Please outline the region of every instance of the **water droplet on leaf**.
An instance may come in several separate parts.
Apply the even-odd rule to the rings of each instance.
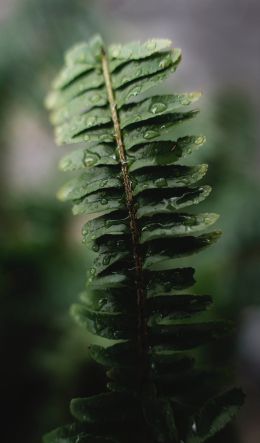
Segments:
[[[133,51],[131,50],[129,50],[126,56],[127,59],[131,58],[132,54],[133,56]]]
[[[102,264],[106,266],[107,265],[109,265],[111,258],[110,256],[105,256],[103,259]]]
[[[93,165],[95,162],[93,158],[89,157],[85,157],[84,160],[84,162],[85,166],[89,167]]]
[[[94,94],[90,99],[91,103],[97,103],[100,99],[101,98],[100,95],[96,94]]]
[[[133,88],[129,93],[127,97],[127,98],[131,98],[133,96],[137,96],[141,91],[141,87],[138,86],[138,87]]]
[[[197,430],[197,427],[195,421],[194,421],[192,425],[192,429],[195,434]]]
[[[102,299],[99,299],[98,304],[101,310],[106,304],[107,302],[107,299],[104,298],[100,298]]]
[[[171,61],[170,56],[165,57],[159,64],[159,67],[163,69],[164,69],[169,66],[170,62]]]
[[[155,186],[160,188],[163,187],[167,186],[167,184],[168,184],[166,179],[162,177],[163,178],[160,178],[156,180],[155,181]]]
[[[120,55],[121,49],[121,45],[116,45],[118,46],[113,47],[112,52],[111,50],[112,57],[116,58],[117,57]]]
[[[204,136],[200,136],[196,138],[195,143],[197,145],[201,145],[203,142],[204,144],[205,138]]]
[[[156,114],[164,112],[167,108],[167,106],[163,103],[157,102],[159,103],[153,103],[150,108],[150,112],[153,112],[151,113]]]
[[[154,50],[156,47],[156,42],[153,40],[149,40],[145,45],[148,50]]]
[[[98,252],[100,248],[101,247],[97,244],[95,244],[92,246],[92,250],[95,252]]]
[[[142,116],[140,114],[136,114],[134,117],[134,121],[137,122],[142,120]]]
[[[93,126],[96,122],[97,121],[97,117],[93,116],[91,117],[89,117],[87,121],[87,126],[90,127],[88,126]]]
[[[184,96],[180,98],[180,103],[183,105],[188,105],[192,102],[191,101],[187,96]]]
[[[61,163],[61,167],[64,169],[69,169],[72,164],[71,160],[67,159],[64,159]]]
[[[149,130],[145,132],[144,137],[146,139],[152,139],[158,137],[160,135],[159,132],[158,132],[154,130]]]

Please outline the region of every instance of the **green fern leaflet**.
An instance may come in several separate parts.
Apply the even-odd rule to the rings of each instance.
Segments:
[[[221,321],[202,321],[202,314],[212,303],[210,295],[195,295],[190,289],[195,282],[193,268],[176,266],[177,259],[197,252],[217,241],[220,231],[200,232],[207,230],[218,219],[215,213],[196,214],[187,212],[187,208],[202,201],[209,195],[211,187],[198,184],[207,171],[207,165],[186,166],[178,162],[204,144],[205,136],[186,134],[185,123],[194,118],[198,111],[190,108],[200,98],[200,93],[144,96],[138,102],[137,97],[165,79],[175,71],[181,59],[181,50],[170,48],[171,41],[153,39],[141,44],[137,42],[124,45],[112,45],[107,50],[98,36],[88,43],[79,44],[67,53],[64,67],[55,81],[47,100],[58,144],[77,144],[77,149],[62,159],[60,166],[65,171],[79,171],[79,175],[63,187],[58,194],[61,199],[72,201],[74,214],[86,214],[86,223],[83,229],[83,240],[93,257],[92,267],[88,271],[85,291],[81,296],[80,303],[72,306],[72,313],[77,322],[92,333],[110,340],[108,346],[91,346],[90,351],[93,358],[108,369],[108,391],[92,397],[72,399],[71,412],[75,422],[45,436],[45,443],[201,443],[207,441],[232,419],[242,403],[243,394],[236,388],[215,396],[209,395],[205,385],[217,385],[214,375],[197,367],[194,360],[194,349],[227,334],[229,326]]]

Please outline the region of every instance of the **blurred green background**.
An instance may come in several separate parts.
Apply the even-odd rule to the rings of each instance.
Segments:
[[[222,214],[218,225],[224,232],[223,239],[214,247],[188,261],[197,267],[197,289],[214,296],[216,306],[210,315],[234,319],[237,333],[231,340],[211,349],[203,357],[212,364],[220,360],[224,367],[229,361],[235,369],[236,377],[248,394],[246,405],[240,416],[240,439],[242,443],[259,443],[260,385],[260,305],[259,284],[260,260],[260,183],[259,168],[260,161],[258,116],[259,110],[260,38],[258,21],[260,6],[259,0],[192,0],[131,0],[0,0],[0,212],[0,262],[1,394],[3,410],[2,442],[39,443],[43,433],[69,419],[68,405],[71,398],[99,392],[105,384],[104,371],[88,360],[87,345],[93,339],[74,325],[68,314],[68,308],[84,285],[85,271],[88,264],[87,252],[81,244],[80,232],[83,218],[73,218],[69,207],[56,201],[55,195],[59,186],[67,178],[57,171],[57,162],[63,152],[55,146],[43,102],[51,80],[61,65],[64,50],[79,40],[85,40],[95,33],[101,33],[108,43],[156,37],[171,38],[175,46],[183,48],[183,63],[168,84],[168,92],[203,90],[204,96],[201,102],[201,114],[196,123],[196,132],[206,134],[209,141],[197,158],[210,164],[207,180],[215,189],[203,208]]]

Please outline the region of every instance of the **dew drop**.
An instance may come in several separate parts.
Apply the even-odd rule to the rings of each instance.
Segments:
[[[95,244],[92,246],[92,250],[95,252],[98,252],[100,248],[101,247],[97,244]]]
[[[170,198],[169,200],[165,200],[165,207],[166,209],[171,211],[175,209],[176,209],[177,198],[175,197]]]
[[[88,141],[90,139],[89,135],[85,135],[84,138],[85,141]]]
[[[191,101],[187,96],[184,96],[180,98],[180,103],[183,105],[188,105],[192,102]]]
[[[160,135],[159,132],[158,132],[154,130],[149,130],[145,132],[144,137],[146,139],[152,139],[158,137]]]
[[[101,205],[106,205],[108,202],[108,200],[104,198],[102,198],[101,201]]]
[[[87,157],[86,158],[85,156],[84,161],[85,166],[89,167],[93,165],[95,163],[93,158]]]
[[[111,52],[111,54],[113,58],[117,58],[120,54],[121,50],[121,45],[116,45],[118,46],[114,46]]]
[[[200,136],[196,138],[195,143],[197,145],[201,145],[203,142],[204,144],[205,138],[204,136]]]
[[[129,77],[123,77],[121,81],[121,84],[125,84],[125,83],[129,82],[130,78],[129,80]]]
[[[91,103],[97,103],[100,99],[101,98],[100,95],[96,94],[94,94],[90,99]]]
[[[211,224],[212,219],[208,216],[209,217],[205,217],[204,220],[204,222],[206,225]]]
[[[72,165],[72,164],[71,160],[67,159],[64,159],[61,163],[61,167],[64,169],[69,169]]]
[[[114,339],[119,339],[121,335],[120,332],[121,331],[114,331],[113,334]]]
[[[87,126],[90,127],[88,126],[93,126],[96,122],[97,121],[97,117],[93,116],[91,117],[89,117],[87,121]]]
[[[134,121],[137,122],[142,120],[142,116],[140,114],[136,114],[134,117]]]
[[[163,178],[160,178],[156,180],[155,180],[154,184],[155,182],[155,186],[159,188],[167,186],[167,184],[168,184],[166,179],[162,177]]]
[[[105,256],[103,259],[102,264],[105,265],[109,265],[111,258],[110,256]]]
[[[96,270],[93,266],[92,268],[90,268],[89,272],[91,276],[95,276],[96,274]]]
[[[95,324],[94,322],[96,330],[100,332],[104,330],[102,323],[98,321],[95,321]]]
[[[167,108],[167,106],[163,103],[161,103],[157,102],[159,103],[153,103],[151,107],[150,106],[150,111],[151,113],[156,114],[160,113],[166,110]]]
[[[101,310],[106,304],[107,302],[107,299],[104,298],[100,298],[102,299],[99,299],[98,304]]]
[[[162,60],[161,61],[159,64],[159,67],[162,69],[164,69],[169,66],[171,60],[169,56],[166,57]]]
[[[145,45],[148,50],[154,50],[156,47],[156,42],[153,40],[149,40]]]
[[[73,125],[71,128],[71,131],[73,134],[78,132],[80,128],[80,122],[81,124],[80,120],[77,125]],[[81,120],[84,122],[84,119]]]
[[[86,188],[83,186],[82,185],[79,189],[79,193],[81,194],[85,193]]]
[[[129,93],[127,97],[128,98],[132,97],[133,95],[134,97],[137,96],[141,91],[141,87],[136,87],[132,89]]]
[[[166,123],[160,126],[161,131],[162,130],[169,128],[171,125],[171,123]]]
[[[197,428],[195,421],[194,421],[192,425],[192,429],[194,433],[195,432],[196,434]]]

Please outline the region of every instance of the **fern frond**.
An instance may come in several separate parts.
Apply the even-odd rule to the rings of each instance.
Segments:
[[[50,443],[117,442],[202,443],[221,429],[235,414],[242,402],[242,395],[237,389],[214,399],[198,394],[198,387],[215,377],[196,368],[192,350],[228,333],[229,325],[219,321],[203,321],[201,314],[213,303],[210,295],[196,295],[189,289],[195,284],[193,268],[179,268],[177,258],[196,253],[214,243],[221,236],[219,231],[200,232],[208,229],[219,218],[215,213],[193,214],[185,211],[188,207],[201,202],[209,195],[211,187],[197,183],[206,175],[207,165],[185,166],[178,161],[204,144],[205,136],[186,134],[185,123],[196,116],[198,111],[190,108],[202,94],[197,92],[186,94],[156,95],[137,101],[137,97],[150,89],[175,71],[181,59],[180,49],[171,49],[169,40],[150,40],[143,44],[112,45],[106,50],[101,39],[97,36],[88,44],[80,44],[68,52],[65,59],[65,66],[54,82],[46,103],[50,111],[58,144],[79,144],[78,149],[64,157],[60,163],[61,170],[81,172],[58,192],[59,199],[72,201],[74,214],[86,214],[87,220],[83,228],[83,241],[93,257],[91,268],[87,272],[86,290],[81,294],[80,303],[72,306],[72,314],[78,323],[93,333],[112,341],[108,347],[92,346],[89,351],[95,360],[106,367],[109,380],[107,392],[91,397],[71,400],[71,413],[76,420],[75,424],[50,433],[44,440]],[[178,420],[180,407],[187,426],[179,426]]]

